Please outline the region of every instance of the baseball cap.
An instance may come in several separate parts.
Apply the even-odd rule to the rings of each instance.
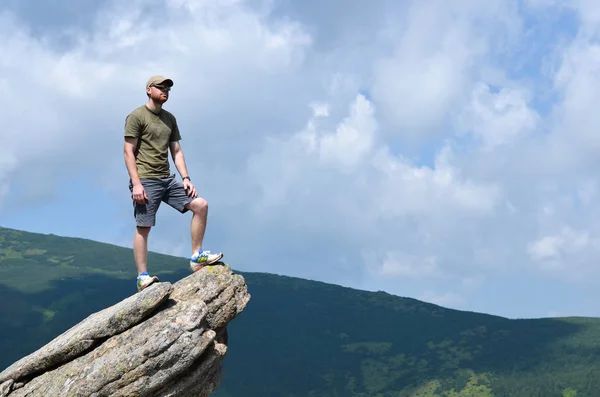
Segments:
[[[168,86],[169,87],[173,86],[173,80],[165,77],[163,76],[157,75],[149,78],[148,82],[147,80],[146,88],[150,87],[153,83],[158,85],[163,84]]]

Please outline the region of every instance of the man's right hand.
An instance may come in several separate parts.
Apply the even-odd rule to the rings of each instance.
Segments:
[[[139,204],[144,204],[147,200],[147,196],[144,188],[142,184],[141,183],[133,186],[132,193],[134,201],[138,203]]]

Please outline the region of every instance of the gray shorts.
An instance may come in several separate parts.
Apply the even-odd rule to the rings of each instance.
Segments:
[[[188,196],[181,182],[177,181],[174,174],[168,177],[156,179],[140,179],[148,198],[146,204],[140,204],[133,200],[134,216],[137,226],[142,226],[146,227],[155,226],[156,214],[161,203],[164,202],[181,213],[185,213],[189,210],[184,206],[194,199]],[[130,180],[129,187],[132,194],[133,185]]]

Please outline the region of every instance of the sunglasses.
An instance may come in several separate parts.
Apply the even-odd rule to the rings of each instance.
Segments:
[[[152,84],[151,87],[154,87],[162,91],[167,91],[167,92],[171,90],[171,87],[167,87],[165,86]]]

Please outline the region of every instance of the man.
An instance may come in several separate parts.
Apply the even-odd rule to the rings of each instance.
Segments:
[[[133,203],[136,228],[133,247],[134,257],[138,273],[137,286],[138,292],[158,281],[158,277],[148,275],[147,268],[148,237],[151,227],[155,226],[156,214],[160,204],[164,202],[181,213],[193,212],[190,226],[192,255],[190,259],[191,270],[196,271],[209,264],[215,263],[223,257],[222,253],[212,254],[202,248],[207,219],[208,207],[207,201],[199,196],[188,174],[183,152],[179,143],[181,138],[176,119],[172,114],[163,108],[164,103],[168,100],[173,81],[162,76],[153,76],[146,83],[147,102],[133,111],[126,117],[124,136],[124,153],[125,163],[130,177],[129,186]],[[168,157],[169,149],[174,163],[183,181],[177,181],[174,174],[170,173]]]

